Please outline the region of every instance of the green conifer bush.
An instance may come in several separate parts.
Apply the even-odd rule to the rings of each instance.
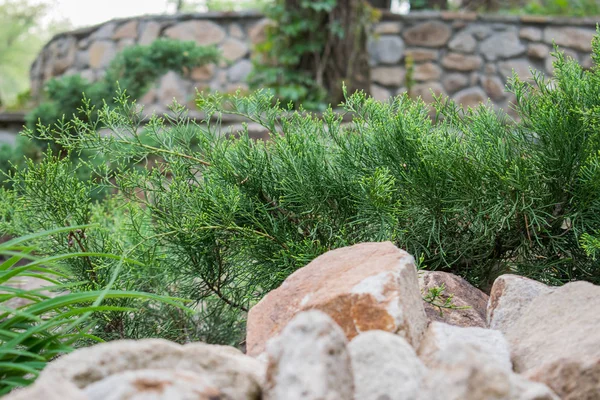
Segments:
[[[39,129],[39,138],[56,141],[74,155],[83,150],[109,158],[114,170],[101,163],[93,168],[114,195],[105,201],[93,203],[90,194],[99,182],[74,180],[73,167],[68,160],[49,157],[39,165],[32,163],[13,177],[13,200],[6,208],[5,227],[22,233],[77,224],[100,223],[100,227],[47,246],[47,253],[78,251],[78,238],[86,251],[116,253],[126,250],[144,266],[128,265],[114,284],[117,289],[133,288],[195,300],[199,315],[189,320],[173,314],[172,326],[148,330],[145,314],[171,312],[150,307],[137,315],[122,317],[120,327],[108,326],[100,334],[137,337],[142,334],[165,335],[182,341],[199,337],[209,341],[235,343],[241,340],[244,313],[269,291],[279,286],[288,275],[328,250],[360,242],[391,240],[430,268],[453,272],[486,289],[498,274],[516,273],[554,285],[577,279],[600,283],[599,265],[591,249],[600,226],[600,35],[593,40],[595,67],[587,71],[557,51],[554,78],[547,79],[537,72],[532,83],[513,76],[508,85],[516,100],[517,122],[487,104],[465,111],[449,99],[437,98],[435,121],[430,119],[427,105],[403,95],[382,103],[359,93],[348,96],[342,110],[352,116],[351,124],[342,124],[343,115],[328,110],[321,116],[281,108],[266,91],[247,96],[198,95],[197,104],[208,116],[201,124],[187,120],[184,107],[173,105],[173,117],[153,117],[143,129],[150,141],[140,140],[143,113],[121,93],[113,107],[105,105],[93,120],[74,118],[68,125],[77,135],[59,125]],[[224,113],[240,115],[270,130],[270,141],[251,141],[245,128],[234,137],[225,135],[217,120]],[[106,281],[115,267],[110,261],[78,260],[69,265],[77,279],[88,281],[91,288]],[[99,127],[111,130],[111,135],[99,134]]]

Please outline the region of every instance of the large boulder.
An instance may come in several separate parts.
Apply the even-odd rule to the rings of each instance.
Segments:
[[[445,289],[439,301],[442,302],[452,295],[452,301],[456,309],[440,309],[427,302],[424,302],[425,311],[429,320],[434,321],[439,321],[454,325],[468,327],[486,327],[486,309],[488,301],[488,297],[485,293],[471,285],[467,281],[460,277],[450,273],[435,271],[419,271],[419,285],[424,297],[428,293],[430,289],[443,286]]]
[[[505,274],[500,276],[495,280],[491,290],[486,312],[488,327],[506,333],[508,329],[523,313],[526,307],[537,297],[543,294],[551,293],[554,289],[542,283],[520,276],[509,274]]]
[[[54,382],[67,381],[82,389],[107,378],[127,371],[152,370],[184,371],[199,375],[206,380],[207,384],[219,390],[229,399],[260,399],[265,367],[262,363],[243,354],[235,348],[201,343],[191,343],[182,346],[162,339],[145,339],[140,341],[128,340],[108,342],[77,350],[50,363],[41,373],[38,382],[53,384]]]
[[[200,400],[226,400],[225,396],[217,389],[208,384],[200,375],[184,371],[144,370],[124,372],[110,376],[85,388],[84,392],[89,400],[185,400],[189,399]]]
[[[522,311],[522,316],[507,328],[506,336],[511,346],[513,363],[516,371],[540,382],[545,383],[564,399],[600,399],[600,325],[600,287],[587,282],[571,282],[548,293],[539,295]]]
[[[417,399],[423,377],[426,373],[426,368],[417,356],[414,349],[402,338],[389,332],[374,330],[362,334],[354,338],[350,343],[348,347],[352,361],[352,367],[354,375],[355,391],[355,399],[366,400],[397,399],[410,400]]]
[[[439,353],[436,368],[430,369],[424,380],[421,388],[419,400],[560,400],[547,386],[540,383],[530,381],[519,375],[496,364],[481,356],[481,350],[472,344],[454,342]]]
[[[418,284],[417,273],[413,257],[404,251],[397,248],[390,242],[381,243],[364,243],[327,252],[314,260],[288,277],[280,287],[266,295],[249,313],[247,327],[247,352],[251,355],[258,355],[264,350],[266,341],[277,335],[297,313],[305,310],[318,309],[329,315],[343,330],[349,340],[361,333],[371,330],[382,330],[398,334],[406,339],[413,347],[417,347],[427,324],[427,320],[424,310]]]
[[[350,358],[347,348],[347,340],[344,333],[328,315],[322,312],[314,310],[298,314],[283,330],[280,335],[269,342],[267,347],[268,363],[264,397],[265,400],[354,400],[353,376]]]
[[[501,332],[493,330],[475,327],[460,327],[434,321],[429,324],[418,351],[419,356],[427,366],[433,368],[444,361],[443,358],[449,348],[458,343],[469,344],[480,353],[479,358],[487,360],[491,364],[508,371],[512,371],[512,365],[510,357],[510,349],[508,343]]]

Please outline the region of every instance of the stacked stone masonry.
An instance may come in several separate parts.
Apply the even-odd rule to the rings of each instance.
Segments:
[[[403,16],[387,13],[373,27],[369,47],[372,78],[371,94],[380,101],[410,89],[411,95],[421,97],[429,103],[433,100],[432,93],[449,95],[465,106],[474,106],[489,99],[496,106],[508,109],[513,98],[504,88],[513,70],[523,79],[532,79],[531,68],[552,75],[553,41],[569,56],[580,62],[585,69],[591,67],[591,42],[598,20],[591,18],[557,18],[533,16],[507,16],[444,12],[419,12]],[[91,81],[99,80],[110,62],[119,51],[134,44],[148,44],[160,37],[193,40],[202,45],[216,45],[221,49],[225,60],[218,64],[196,68],[183,77],[170,72],[159,80],[140,101],[161,111],[175,99],[192,107],[196,89],[229,92],[248,89],[246,79],[252,68],[252,50],[263,39],[265,28],[269,23],[261,14],[249,12],[236,13],[212,13],[163,16],[144,16],[130,19],[110,21],[98,26],[60,34],[47,44],[31,67],[32,96],[39,99],[45,82],[52,77],[79,74]],[[407,86],[407,62],[412,59],[412,84]]]

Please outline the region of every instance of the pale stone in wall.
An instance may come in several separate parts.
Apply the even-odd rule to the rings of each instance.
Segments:
[[[411,57],[414,62],[432,61],[437,60],[439,53],[437,50],[417,48],[412,48],[410,49],[406,49],[405,54],[406,57]]]
[[[569,27],[547,27],[544,31],[544,41],[549,44],[555,43],[560,46],[568,47],[585,52],[591,52],[592,49],[591,44],[592,39],[595,34],[595,29],[589,29]]]
[[[194,41],[200,45],[209,45],[221,43],[225,39],[226,35],[225,30],[214,22],[203,20],[191,21],[181,22],[165,30],[165,36],[175,39],[187,41]]]
[[[391,95],[390,91],[383,87],[375,84],[371,84],[370,89],[371,98],[372,96],[375,100],[382,101],[388,101],[391,96]]]
[[[465,53],[472,53],[476,50],[477,43],[473,36],[468,33],[462,33],[453,38],[449,43],[448,46],[451,50],[460,52]]]
[[[476,55],[466,55],[458,53],[448,53],[442,60],[442,64],[445,68],[453,70],[464,71],[470,71],[479,69],[482,65],[483,61],[481,57]]]
[[[375,25],[374,32],[376,34],[382,35],[393,34],[397,34],[401,33],[402,28],[402,24],[394,21],[395,22],[384,22],[378,23]]]
[[[549,56],[550,52],[550,50],[548,46],[544,44],[539,43],[535,43],[528,46],[527,55],[532,58],[539,59],[545,59]]]
[[[252,44],[255,45],[265,41],[267,35],[266,31],[268,27],[273,25],[273,22],[265,18],[259,21],[249,28],[248,35],[250,39]]]
[[[101,41],[96,41],[91,44],[89,51],[89,63],[90,67],[95,69],[104,68],[108,66],[110,62],[114,58],[116,54],[116,50],[114,42],[105,40]]]
[[[411,90],[411,96],[415,97],[415,98],[419,97],[427,103],[433,103],[433,97],[432,92],[437,96],[441,94],[445,95],[446,93],[442,85],[438,82],[433,81],[431,82],[427,82],[414,85]]]
[[[442,80],[443,85],[446,90],[450,93],[452,93],[463,88],[467,86],[469,82],[469,78],[466,75],[458,73],[451,73],[445,75]]]
[[[229,27],[229,35],[234,38],[240,39],[244,39],[245,35],[243,30],[240,25],[236,23],[232,23]]]
[[[160,23],[153,21],[147,21],[141,28],[141,32],[138,44],[143,45],[149,45],[159,37],[160,31],[162,29],[162,25]]]
[[[373,82],[381,84],[387,86],[399,86],[405,83],[405,72],[404,68],[400,67],[376,67],[371,70],[371,79]]]
[[[213,78],[215,72],[215,68],[214,64],[207,64],[202,66],[196,67],[192,70],[190,76],[192,80],[199,81],[207,81]]]
[[[456,93],[453,97],[458,104],[462,105],[465,109],[469,107],[473,108],[477,107],[481,103],[487,102],[487,96],[485,92],[481,88],[477,87],[471,87],[462,90]]]
[[[119,26],[115,31],[111,39],[131,39],[135,40],[138,36],[138,20],[132,20]]]
[[[485,91],[488,96],[493,100],[497,101],[503,99],[506,95],[505,88],[503,82],[496,76],[482,76],[480,79],[481,85]]]
[[[250,73],[252,69],[252,63],[248,60],[244,59],[239,61],[229,68],[227,73],[227,77],[229,82],[241,82],[245,81],[247,77]]]
[[[516,32],[508,31],[509,32],[498,33],[493,35],[481,43],[480,50],[486,59],[490,61],[518,56],[526,52],[526,47],[521,42]]]
[[[443,23],[436,21],[431,21],[419,24],[406,30],[403,35],[404,39],[408,45],[413,45],[427,47],[440,47],[445,45],[451,37],[451,30],[449,26]]]
[[[244,57],[249,53],[249,49],[247,45],[243,42],[237,39],[232,38],[228,38],[219,46],[222,52],[222,56],[227,60],[231,61],[235,61],[240,59]]]
[[[90,35],[90,39],[93,40],[97,40],[110,39],[114,33],[116,27],[116,23],[112,22],[109,22],[99,27],[95,32]]]
[[[524,27],[526,28],[521,28],[519,31],[519,37],[527,40],[536,42],[541,41],[542,37],[542,33],[541,29],[533,27]]]
[[[413,74],[413,78],[417,81],[430,81],[439,79],[442,73],[440,68],[435,63],[429,62],[428,63],[420,64],[415,65]]]
[[[531,63],[527,60],[519,59],[514,60],[499,62],[498,65],[500,75],[504,78],[512,77],[513,69],[522,80],[526,80],[531,78],[531,74],[530,69],[532,67]]]
[[[157,94],[158,102],[163,105],[170,105],[175,98],[180,104],[186,103],[188,99],[193,94],[189,90],[189,86],[188,82],[183,80],[175,71],[169,71],[160,79],[157,90]]]

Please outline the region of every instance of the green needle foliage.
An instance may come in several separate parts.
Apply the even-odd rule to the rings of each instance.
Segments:
[[[37,240],[47,240],[79,230],[91,228],[87,226],[75,226],[48,231],[13,239],[0,245],[0,254],[4,260],[0,265],[0,395],[5,394],[14,388],[29,385],[38,375],[48,362],[57,356],[72,351],[77,345],[102,340],[92,333],[96,324],[94,320],[109,313],[135,313],[139,311],[135,308],[107,304],[117,299],[160,302],[183,308],[180,304],[171,299],[137,291],[125,291],[113,290],[108,286],[102,290],[77,291],[78,284],[73,283],[69,285],[62,282],[67,278],[60,264],[68,260],[92,257],[112,259],[118,262],[131,261],[113,254],[107,254],[83,252],[73,252],[41,258],[32,254],[35,247],[30,242]],[[39,288],[23,288],[17,283],[27,279],[36,279],[46,281],[44,286]],[[51,297],[51,291],[63,292]]]
[[[145,266],[127,265],[114,286],[194,299],[199,311],[191,323],[171,313],[172,322],[165,330],[151,329],[142,316],[119,320],[118,328],[106,323],[102,337],[135,337],[141,334],[164,335],[181,341],[199,337],[209,341],[234,343],[242,331],[244,313],[269,291],[279,286],[288,275],[328,250],[360,242],[391,240],[431,268],[457,273],[484,289],[501,273],[516,273],[556,285],[579,278],[600,284],[599,264],[590,251],[600,226],[600,67],[585,72],[576,62],[557,52],[553,80],[536,73],[533,83],[512,77],[508,88],[515,94],[518,122],[486,105],[465,111],[450,100],[437,99],[437,118],[431,121],[428,106],[405,95],[383,103],[358,93],[348,96],[342,108],[353,117],[351,124],[342,124],[343,115],[328,110],[321,116],[282,109],[268,93],[260,91],[250,96],[199,95],[196,105],[208,115],[202,125],[187,120],[184,107],[173,105],[173,117],[154,117],[143,127],[143,113],[122,93],[117,96],[115,108],[107,105],[96,112],[87,102],[82,109],[86,117],[39,129],[41,139],[54,140],[74,154],[84,150],[109,159],[114,169],[98,164],[93,169],[115,196],[95,204],[89,195],[99,182],[76,180],[69,160],[48,157],[42,164],[30,164],[14,176],[6,226],[32,232],[73,224],[99,223],[102,227],[75,234],[85,245],[79,250],[68,237],[48,247],[47,252],[82,251],[118,254],[128,251]],[[245,128],[230,137],[210,118],[226,113],[243,116],[271,131],[270,141],[251,141]],[[79,280],[87,280],[91,290],[107,281],[116,264],[94,259],[91,264],[81,259],[70,266]],[[600,61],[600,36],[593,43],[595,65]],[[101,134],[99,128],[110,130],[111,135]],[[168,311],[151,309],[162,315]]]

